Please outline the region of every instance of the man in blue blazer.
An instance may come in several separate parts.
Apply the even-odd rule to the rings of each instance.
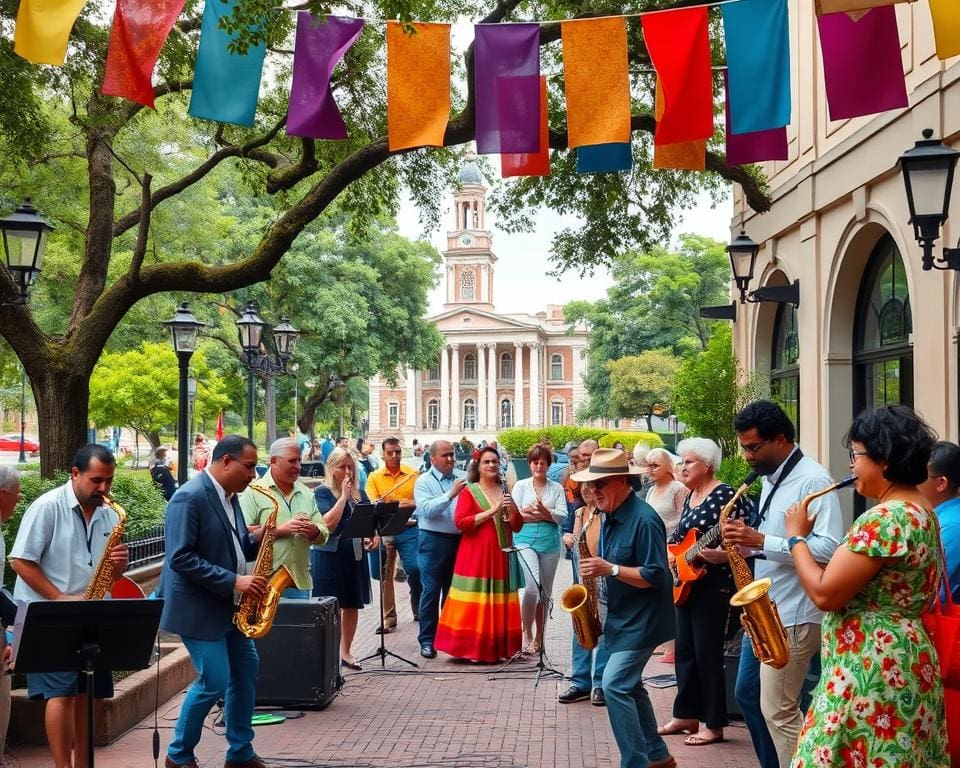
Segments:
[[[219,698],[225,701],[226,736],[228,744],[224,768],[265,768],[264,762],[254,753],[252,720],[259,660],[253,641],[240,633],[232,623],[235,606],[243,592],[262,598],[267,586],[265,578],[246,574],[246,562],[255,559],[259,544],[259,533],[248,533],[237,497],[256,476],[257,452],[255,444],[240,435],[227,435],[216,445],[209,466],[177,491],[167,506],[165,524],[166,553],[159,589],[164,605],[160,627],[181,636],[198,673],[184,700],[165,761],[165,768],[199,768],[194,750],[201,737],[205,718]]]

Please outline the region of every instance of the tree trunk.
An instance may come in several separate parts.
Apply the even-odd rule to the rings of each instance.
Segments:
[[[154,451],[160,446],[160,435],[158,431],[151,431],[144,433],[151,446],[151,450]]]
[[[63,368],[48,367],[39,375],[31,375],[30,380],[37,409],[39,440],[41,447],[41,476],[50,477],[56,470],[67,470],[71,467],[74,454],[79,448],[87,443],[89,390],[89,377],[75,371],[69,373]]]
[[[265,399],[264,414],[266,426],[266,446],[268,450],[277,437],[276,410],[276,383],[274,378],[271,376],[265,378],[264,385]]]

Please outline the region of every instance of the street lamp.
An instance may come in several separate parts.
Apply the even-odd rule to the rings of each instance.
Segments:
[[[298,363],[294,363],[289,366],[289,370],[294,374],[295,380],[295,385],[293,401],[294,411],[294,417],[293,421],[294,425],[294,439],[297,439],[299,433],[298,420],[298,375],[300,367]]]
[[[262,334],[268,324],[259,315],[256,303],[251,301],[245,305],[240,318],[236,321],[240,339],[240,345],[244,353],[244,361],[248,375],[247,422],[249,439],[253,440],[255,381],[254,374],[258,372],[269,377],[287,373],[287,363],[299,337],[299,331],[290,324],[287,316],[281,316],[280,322],[273,328],[274,345],[277,353],[276,358],[269,354],[260,353]]]
[[[197,320],[190,310],[187,302],[182,302],[172,318],[163,323],[170,329],[173,348],[178,357],[179,367],[178,443],[177,479],[181,486],[187,481],[188,448],[188,379],[189,361],[196,347],[198,332],[205,324]]]
[[[947,147],[938,139],[933,139],[933,130],[925,129],[922,133],[923,139],[917,142],[898,159],[904,180],[909,210],[916,240],[923,250],[922,270],[941,269],[960,270],[960,248],[944,248],[942,258],[934,259],[934,242],[940,237],[940,228],[947,219],[955,169],[960,152]]]
[[[18,295],[15,304],[25,304],[28,297],[29,287],[41,270],[46,246],[47,235],[55,229],[50,222],[43,218],[32,204],[30,198],[26,198],[22,205],[13,213],[0,219],[0,233],[2,237],[6,266],[11,278],[18,289]]]
[[[21,363],[21,381],[20,404],[20,433],[19,454],[18,460],[21,465],[26,462],[25,447],[25,383],[26,375],[25,370]]]

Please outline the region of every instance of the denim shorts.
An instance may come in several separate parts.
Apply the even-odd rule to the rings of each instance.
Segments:
[[[28,698],[46,700],[51,698],[70,697],[86,692],[86,675],[78,672],[55,672],[51,673],[27,673]],[[114,694],[112,671],[95,671],[94,676],[94,698],[111,698]]]

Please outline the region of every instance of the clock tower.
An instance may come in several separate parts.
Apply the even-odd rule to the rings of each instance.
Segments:
[[[446,293],[445,309],[457,305],[468,305],[493,312],[493,288],[494,268],[497,258],[492,251],[490,231],[485,228],[485,188],[473,153],[468,151],[466,163],[460,171],[458,177],[459,185],[453,196],[454,228],[447,233],[447,249],[443,254],[444,261]]]

